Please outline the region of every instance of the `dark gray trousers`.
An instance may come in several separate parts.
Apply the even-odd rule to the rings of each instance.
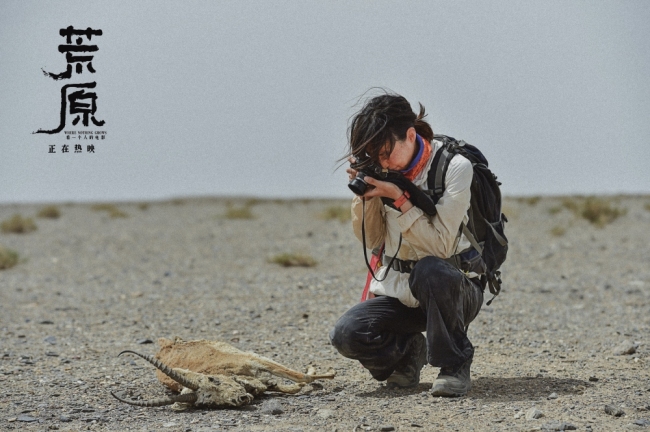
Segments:
[[[357,304],[341,316],[330,333],[330,342],[345,357],[358,360],[367,368],[375,379],[382,381],[391,375],[404,356],[409,338],[416,333],[427,331],[428,363],[436,367],[452,367],[462,364],[473,355],[474,349],[466,334],[468,324],[476,317],[483,303],[483,288],[476,279],[469,279],[464,274],[442,259],[430,256],[418,261],[409,278],[410,289],[420,304],[417,308],[407,307],[395,298],[380,296]]]

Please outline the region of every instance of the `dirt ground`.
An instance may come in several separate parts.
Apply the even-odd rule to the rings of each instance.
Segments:
[[[609,197],[608,204],[626,213],[601,228],[582,218],[579,198],[508,199],[504,206],[511,249],[503,269],[504,289],[491,306],[485,306],[468,331],[476,350],[472,372],[473,388],[465,398],[434,398],[427,393],[439,370],[426,365],[419,387],[409,390],[387,390],[384,384],[374,381],[357,362],[341,357],[329,344],[327,334],[339,316],[358,301],[366,274],[361,244],[352,236],[349,222],[323,218],[324,212],[347,208],[347,201],[288,201],[189,199],[144,204],[118,203],[115,208],[76,204],[59,205],[60,218],[35,218],[42,205],[1,205],[0,221],[17,214],[33,217],[38,229],[24,234],[0,233],[0,244],[19,253],[19,264],[0,273],[0,430],[327,431],[499,431],[558,430],[607,431],[650,430],[650,266],[650,197]],[[110,390],[132,399],[152,399],[169,393],[156,381],[153,366],[133,356],[116,356],[123,349],[154,355],[157,337],[224,340],[243,350],[256,352],[303,372],[310,364],[319,371],[336,370],[336,379],[305,387],[298,395],[266,394],[240,409],[173,411],[169,407],[137,408],[113,399]],[[314,267],[284,267],[269,261],[283,252],[309,255],[319,263]]]

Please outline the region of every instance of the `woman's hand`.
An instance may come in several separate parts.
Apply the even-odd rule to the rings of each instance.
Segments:
[[[351,181],[356,177],[358,172],[354,169],[350,167],[346,169],[346,171],[349,175],[349,180]],[[352,156],[351,155],[348,159],[351,165],[352,164],[356,162],[356,159]]]
[[[383,181],[367,176],[364,179],[368,185],[373,186],[372,188],[369,188],[363,196],[365,198],[370,198],[378,196],[381,197],[386,197],[395,200],[399,198],[403,193],[403,192],[399,187],[392,183]]]

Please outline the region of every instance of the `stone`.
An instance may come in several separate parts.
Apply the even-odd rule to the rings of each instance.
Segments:
[[[526,412],[525,417],[528,420],[532,420],[541,418],[544,415],[541,411],[534,407],[532,407]]]
[[[549,400],[559,399],[558,398],[558,394],[554,392],[550,394],[547,398]]]
[[[321,418],[326,419],[330,418],[334,416],[334,412],[332,410],[328,409],[319,409],[316,415]]]
[[[380,431],[385,432],[395,431],[395,427],[391,425],[384,425],[380,427]]]
[[[634,354],[636,351],[636,343],[635,345],[632,341],[626,340],[625,340],[613,350],[613,354],[616,355],[625,355]]]
[[[619,417],[626,413],[624,413],[624,411],[617,407],[613,405],[605,405],[604,409],[605,413],[606,413],[615,417]]]
[[[261,409],[262,414],[267,414],[278,415],[283,413],[284,411],[281,404],[276,400],[269,400],[269,401],[265,403]]]
[[[63,422],[71,422],[72,420],[69,416],[63,415],[62,414],[59,418],[60,421]]]
[[[38,421],[38,419],[27,415],[21,415],[17,417],[17,421],[22,422],[34,422]]]
[[[558,431],[574,430],[578,429],[572,424],[564,422],[558,421],[551,421],[547,423],[546,423],[541,426],[541,430],[544,431]]]

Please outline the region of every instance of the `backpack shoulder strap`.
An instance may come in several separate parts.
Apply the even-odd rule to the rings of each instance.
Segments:
[[[445,187],[445,182],[447,170],[450,162],[456,153],[452,151],[447,140],[443,140],[443,145],[435,155],[428,174],[427,186],[431,192],[434,203],[437,203],[444,193]]]

